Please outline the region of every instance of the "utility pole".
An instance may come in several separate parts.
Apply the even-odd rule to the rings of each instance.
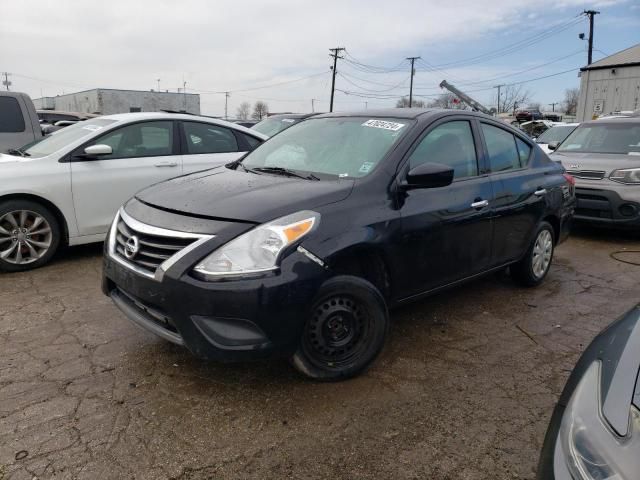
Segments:
[[[413,79],[415,74],[414,63],[416,59],[420,59],[422,57],[416,56],[418,57],[407,57],[407,58],[411,63],[410,87],[409,98],[409,108],[413,107],[412,106],[413,88]]]
[[[315,111],[314,104],[314,102],[317,100],[312,98],[311,101],[312,113],[316,112]]]
[[[504,86],[504,84],[502,84],[494,86],[494,88],[497,88],[497,112],[498,114],[501,113],[500,106],[501,97],[500,92],[502,86]]]
[[[183,80],[183,92],[184,104],[184,108],[185,114],[187,111],[187,103],[186,90],[186,86],[187,82]]]
[[[365,108],[366,111],[368,108],[368,101],[366,101],[364,102]]]
[[[589,27],[588,50],[588,65],[592,64],[593,43],[594,29],[594,16],[600,13],[600,12],[593,10],[586,10],[582,13],[589,17]]]
[[[6,88],[7,91],[11,90],[9,88],[12,83],[8,78],[11,74],[7,72],[3,72],[4,77],[4,81],[2,83]]]
[[[160,80],[161,80],[159,77],[157,80],[156,78],[157,86],[157,90],[159,93],[160,89]]]
[[[225,120],[228,119],[228,99],[230,96],[230,92],[226,91],[225,94]]]
[[[333,110],[335,84],[337,61],[338,58],[344,58],[339,56],[340,52],[346,49],[343,47],[338,47],[336,48],[328,49],[333,53],[329,55],[334,59],[333,63],[332,72],[332,83],[331,88],[330,107],[329,111],[332,112]]]
[[[559,104],[559,102],[554,102],[550,104],[547,104],[553,107],[552,108],[552,112],[555,112],[555,105]]]

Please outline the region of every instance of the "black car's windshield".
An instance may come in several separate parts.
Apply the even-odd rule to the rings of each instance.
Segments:
[[[100,130],[106,126],[116,122],[113,120],[96,118],[76,123],[63,129],[59,130],[37,142],[22,148],[28,155],[34,157],[43,157],[52,154],[76,141],[89,136]]]
[[[242,163],[245,168],[277,167],[304,172],[341,177],[362,177],[371,172],[403,134],[408,130],[412,122],[410,120],[390,118],[378,119],[359,117],[337,117],[312,119],[301,122],[279,134],[258,147],[247,156]]]
[[[293,125],[302,120],[299,118],[294,118],[281,117],[277,118],[268,118],[263,120],[252,127],[252,129],[270,137]]]
[[[557,126],[554,126],[543,132],[536,140],[537,143],[548,144],[552,142],[560,142],[564,141],[567,137],[576,127],[576,125],[561,125]]]
[[[572,132],[560,146],[557,151],[562,152],[575,152],[617,154],[640,154],[640,122],[600,123],[596,122],[583,125],[577,128]]]

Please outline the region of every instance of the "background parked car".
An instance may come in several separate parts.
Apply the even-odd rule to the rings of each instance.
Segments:
[[[207,359],[234,361],[277,355],[289,356],[298,370],[315,379],[337,380],[360,374],[380,353],[390,324],[387,309],[509,265],[513,277],[526,286],[540,285],[549,270],[555,246],[567,237],[575,202],[571,177],[520,132],[489,116],[467,111],[392,109],[387,110],[318,115],[278,134],[236,163],[160,183],[138,193],[117,214],[106,244],[103,290],[133,322]]]
[[[548,154],[553,151],[548,148],[548,144],[554,142],[558,144],[562,143],[567,137],[580,123],[565,123],[563,124],[555,124],[535,138],[536,143]]]
[[[543,114],[537,109],[524,109],[516,112],[516,120],[519,122],[529,121],[536,120],[543,120]]]
[[[18,92],[6,91],[0,91],[0,152],[4,152],[11,149],[17,149],[35,141],[42,137],[42,133],[38,117],[35,108],[31,99],[27,94]]]
[[[640,369],[640,305],[635,307],[599,334],[585,351],[570,376],[555,408],[546,434],[537,474],[538,480],[615,479],[636,479],[640,471],[640,381],[636,382]]]
[[[38,267],[49,261],[60,244],[74,245],[102,241],[112,219],[120,205],[137,191],[151,184],[183,174],[205,169],[235,160],[267,138],[259,133],[231,123],[197,116],[160,113],[129,113],[101,117],[76,123],[12,155],[0,155],[0,237],[0,271],[18,271]]]
[[[100,115],[88,113],[74,112],[51,110],[37,110],[37,114],[42,124],[43,123],[54,125],[56,122],[63,121],[75,121],[75,122],[97,117]]]
[[[302,121],[316,114],[314,113],[309,113],[305,114],[292,114],[272,115],[261,121],[251,128],[270,137],[288,128],[293,125]]]
[[[551,158],[562,163],[569,173],[576,178],[576,194],[578,203],[575,217],[577,221],[600,225],[640,229],[640,117],[620,117],[586,122],[581,124],[559,145],[553,142],[547,146],[554,151]]]

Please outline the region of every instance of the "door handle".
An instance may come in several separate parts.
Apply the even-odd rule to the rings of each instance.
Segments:
[[[475,201],[469,205],[473,208],[478,209],[485,207],[486,207],[489,205],[489,201],[487,200],[477,200],[479,201]]]
[[[160,162],[155,164],[155,167],[174,167],[178,166],[178,164],[177,162],[167,161],[165,162]]]
[[[534,192],[534,195],[539,196],[544,196],[547,192],[547,190],[543,188],[541,189],[539,189]]]

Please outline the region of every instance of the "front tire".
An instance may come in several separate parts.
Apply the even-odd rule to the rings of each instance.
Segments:
[[[550,268],[553,258],[555,243],[555,236],[553,227],[547,222],[543,221],[538,227],[534,236],[534,241],[523,258],[518,262],[510,267],[513,278],[519,283],[524,286],[531,287],[540,285],[546,276]]]
[[[57,219],[47,208],[36,202],[28,200],[11,200],[0,203],[0,272],[18,272],[37,268],[49,262],[55,253],[60,243],[61,237],[61,230]]]
[[[317,295],[306,321],[299,347],[291,360],[295,368],[309,378],[322,381],[338,381],[353,377],[363,372],[375,359],[382,349],[388,331],[389,321],[386,304],[382,295],[371,283],[358,277],[343,275],[332,278],[323,285]]]

